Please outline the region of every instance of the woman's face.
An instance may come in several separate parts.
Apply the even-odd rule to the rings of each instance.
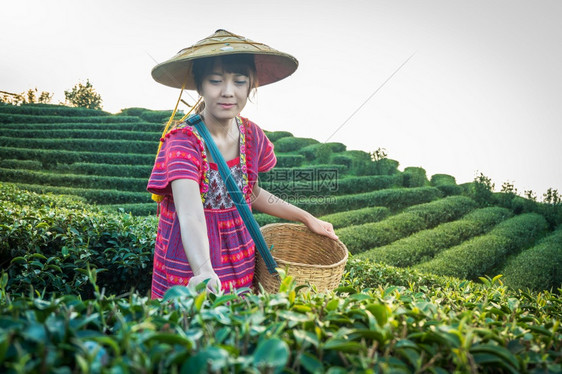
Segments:
[[[250,89],[249,85],[249,77],[243,74],[226,72],[218,63],[204,78],[201,87],[201,94],[205,103],[204,115],[207,117],[211,116],[218,120],[226,120],[231,119],[238,115],[246,105]]]

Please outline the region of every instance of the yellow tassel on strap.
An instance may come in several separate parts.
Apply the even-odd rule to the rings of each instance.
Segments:
[[[174,122],[174,118],[178,108],[179,103],[180,103],[183,91],[185,87],[185,82],[182,86],[179,97],[176,104],[174,109],[166,125],[161,138],[156,155],[156,159],[160,151],[163,143],[163,139],[168,132],[171,124]],[[200,97],[196,104],[189,110],[187,114],[182,117],[179,122],[183,122],[192,112],[197,105],[201,101]],[[162,201],[164,197],[162,195],[152,194],[152,199],[158,203]]]

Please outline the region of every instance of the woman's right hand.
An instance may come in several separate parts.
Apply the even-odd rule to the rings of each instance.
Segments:
[[[187,286],[190,289],[195,291],[198,285],[208,279],[207,285],[207,289],[214,293],[218,292],[221,288],[221,283],[219,278],[217,274],[213,271],[209,271],[207,272],[203,272],[191,278]]]

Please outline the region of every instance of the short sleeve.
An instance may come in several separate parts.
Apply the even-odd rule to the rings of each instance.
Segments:
[[[269,140],[265,134],[262,129],[255,125],[256,138],[257,144],[257,148],[258,172],[263,173],[268,171],[272,169],[275,165],[277,161],[274,151],[274,147],[273,143]]]
[[[190,179],[199,183],[201,176],[201,167],[202,161],[200,149],[201,145],[199,140],[192,132],[191,128],[184,128],[180,129],[175,129],[166,134],[161,148],[158,154],[151,174],[148,182],[147,189],[149,192],[160,195],[164,195],[171,194],[171,182],[178,179]]]

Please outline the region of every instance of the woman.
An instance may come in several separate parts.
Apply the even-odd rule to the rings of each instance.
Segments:
[[[194,287],[208,279],[207,287],[211,290],[250,287],[253,281],[255,257],[255,244],[230,197],[204,142],[195,129],[184,122],[164,136],[147,189],[160,197],[160,218],[156,241],[152,289],[152,298],[161,298],[167,289],[175,285]],[[155,67],[152,74],[157,81],[170,86],[197,90],[203,100],[196,109],[230,169],[231,174],[250,205],[259,211],[285,219],[304,223],[311,231],[337,239],[331,224],[316,218],[307,212],[279,199],[258,185],[257,174],[272,169],[276,161],[272,144],[257,125],[239,115],[245,106],[251,91],[257,86],[272,83],[292,74],[297,66],[296,60],[291,56],[223,30],[218,30],[215,34],[180,52],[173,58]]]

